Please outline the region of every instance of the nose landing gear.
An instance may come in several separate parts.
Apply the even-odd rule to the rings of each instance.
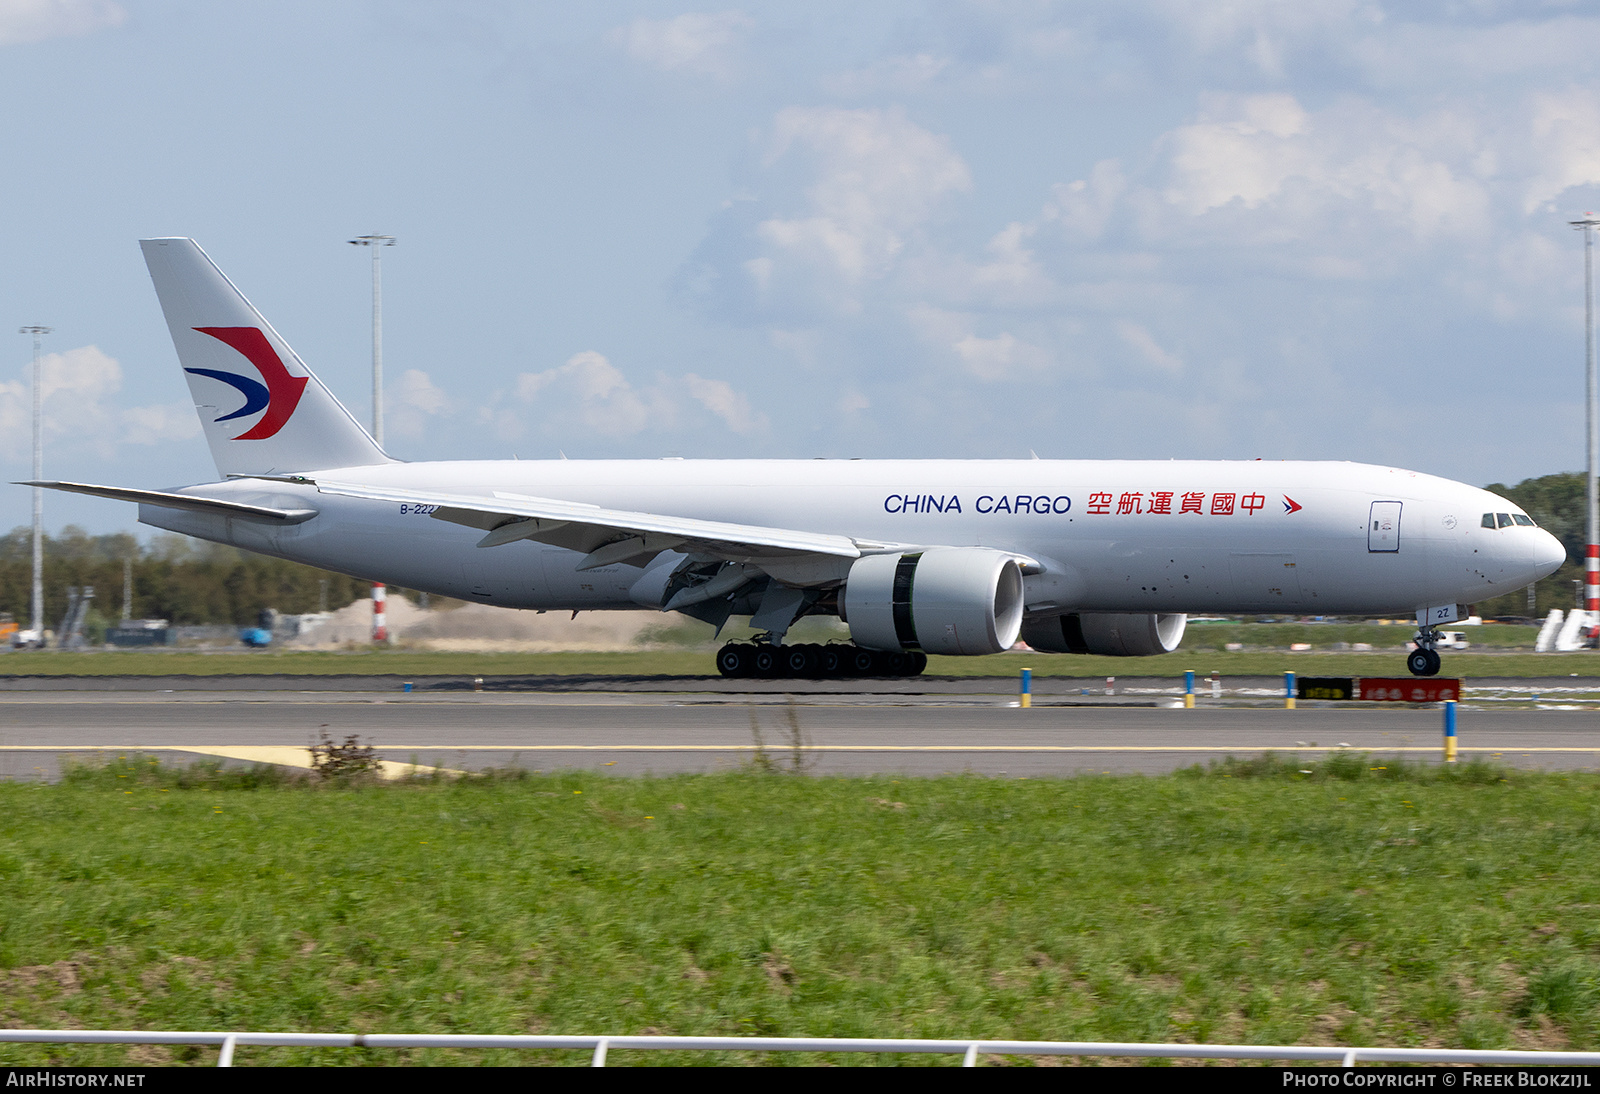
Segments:
[[[1435,648],[1438,640],[1437,630],[1432,626],[1423,626],[1415,637],[1417,648],[1410,653],[1407,659],[1407,667],[1412,675],[1421,677],[1434,676],[1440,672],[1442,665],[1442,658]]]

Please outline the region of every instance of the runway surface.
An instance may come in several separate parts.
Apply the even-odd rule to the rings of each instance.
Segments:
[[[1338,748],[1432,760],[1441,756],[1442,718],[1439,708],[1376,704],[1308,705],[1289,711],[1268,695],[1282,683],[1235,681],[1225,698],[1182,710],[1168,685],[1143,689],[1131,680],[1109,699],[1101,689],[1058,687],[1031,709],[1019,709],[1007,679],[834,682],[826,686],[793,681],[733,682],[687,678],[671,686],[660,680],[607,688],[608,678],[584,678],[582,687],[471,690],[471,681],[406,693],[388,682],[363,680],[360,690],[306,690],[281,677],[247,691],[237,679],[218,681],[144,680],[115,687],[0,690],[0,778],[55,779],[64,760],[140,753],[183,764],[211,755],[236,763],[308,764],[307,746],[322,737],[374,744],[393,775],[413,764],[459,770],[514,766],[543,771],[576,768],[631,774],[726,770],[759,761],[824,774],[968,772],[1011,777],[1166,771],[1234,756],[1292,752],[1309,759]],[[1506,681],[1515,708],[1491,687],[1461,705],[1458,722],[1460,756],[1547,769],[1600,770],[1600,710],[1587,706],[1595,681]],[[1532,709],[1529,699],[1564,695],[1576,709]]]

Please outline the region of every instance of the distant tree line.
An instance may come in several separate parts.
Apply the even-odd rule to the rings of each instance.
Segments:
[[[339,608],[371,593],[369,584],[346,576],[177,535],[158,535],[145,548],[127,533],[93,536],[71,524],[43,540],[43,576],[46,628],[57,628],[66,611],[69,586],[94,586],[94,624],[121,617],[126,559],[132,559],[132,618],[166,618],[175,624],[249,624],[264,607],[292,614]],[[23,527],[0,537],[0,613],[9,613],[26,628],[31,612],[31,529]]]

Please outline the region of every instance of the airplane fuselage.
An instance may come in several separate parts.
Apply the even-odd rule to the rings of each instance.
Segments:
[[[1037,560],[1024,582],[1026,610],[1033,615],[1066,612],[1409,614],[1427,605],[1471,603],[1523,587],[1552,569],[1564,555],[1558,540],[1534,526],[1483,527],[1482,516],[1515,507],[1486,491],[1429,475],[1373,465],[1327,462],[828,460],[664,460],[616,461],[465,461],[406,463],[320,471],[308,477],[491,497],[500,492],[745,525],[782,527],[892,544],[991,547]],[[514,608],[586,610],[657,607],[641,566],[618,564],[580,572],[583,553],[527,539],[483,549],[481,531],[433,518],[434,507],[336,496],[308,484],[240,479],[182,490],[199,496],[318,511],[310,520],[287,525],[140,505],[140,520],[147,524],[405,588]],[[821,585],[831,580],[825,567],[794,582]]]

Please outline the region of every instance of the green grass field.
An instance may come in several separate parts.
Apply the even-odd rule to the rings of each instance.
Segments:
[[[1503,772],[1489,767],[1407,768],[1345,755],[1320,764],[1265,761],[1157,778],[989,779],[798,778],[759,769],[717,776],[629,779],[567,774],[379,787],[289,786],[280,775],[159,770],[136,758],[50,785],[0,784],[0,1023],[12,1027],[984,1037],[1590,1048],[1600,1039],[1600,777]],[[241,1048],[239,1063],[586,1062],[583,1054]],[[0,1046],[5,1064],[214,1062],[214,1049]],[[737,1062],[738,1057],[613,1053],[611,1063]]]

